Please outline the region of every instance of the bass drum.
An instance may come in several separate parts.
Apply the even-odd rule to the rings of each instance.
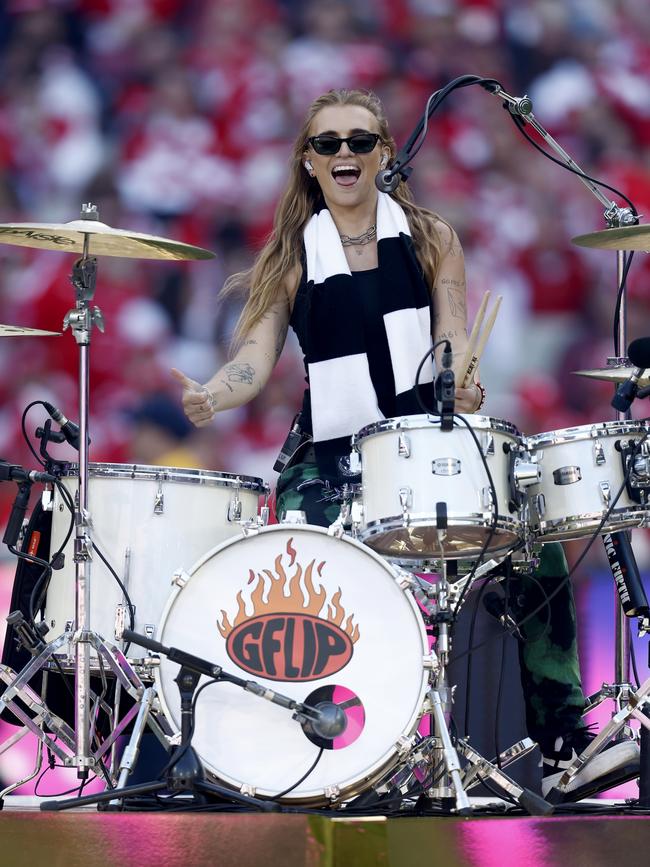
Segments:
[[[338,704],[345,715],[342,733],[326,739],[292,718],[293,712],[224,681],[206,688],[198,699],[192,743],[207,771],[225,785],[255,797],[315,805],[329,804],[357,795],[394,766],[415,735],[427,688],[429,649],[423,622],[413,597],[401,587],[399,573],[355,539],[334,537],[318,526],[285,524],[267,527],[214,548],[178,579],[163,613],[158,639],[165,645],[177,647],[221,665],[226,672],[259,683],[290,698],[313,706]],[[180,704],[177,683],[178,666],[162,656],[156,676],[158,693],[166,718],[180,730]]]

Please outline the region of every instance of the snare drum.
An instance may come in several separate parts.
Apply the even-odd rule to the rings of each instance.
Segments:
[[[439,416],[417,415],[383,420],[363,428],[354,439],[354,447],[360,452],[362,463],[362,501],[363,513],[359,538],[378,552],[401,562],[424,560],[440,553],[437,528],[439,505],[444,503],[448,525],[444,545],[445,557],[451,559],[469,558],[478,555],[491,532],[496,509],[496,527],[487,549],[490,554],[515,549],[524,537],[524,523],[518,507],[510,506],[511,455],[520,449],[521,435],[513,425],[498,419],[474,415],[463,416],[478,439],[479,448],[465,425],[455,420],[452,431],[441,431]],[[497,495],[497,505],[493,501],[483,459],[489,468]]]
[[[98,555],[100,551],[122,581],[135,608],[135,632],[153,634],[170,591],[170,578],[176,567],[188,567],[209,548],[241,531],[239,521],[256,518],[258,511],[258,497],[267,490],[261,479],[203,470],[156,466],[91,463],[89,467],[88,500],[92,523],[91,540],[98,550],[92,553],[89,628],[108,640],[115,640],[116,619],[128,627],[129,619],[123,595],[116,581]],[[64,550],[64,567],[52,573],[45,608],[45,619],[50,628],[50,637],[56,637],[72,624],[75,614],[74,531]],[[58,550],[70,528],[70,512],[56,487],[52,503],[53,510],[51,552]],[[73,499],[78,486],[78,467],[73,464],[61,480]]]
[[[293,712],[228,682],[218,683],[204,690],[198,703],[192,743],[207,770],[222,783],[248,794],[271,799],[291,788],[280,800],[322,805],[354,796],[394,767],[415,736],[428,684],[429,649],[423,622],[413,597],[401,587],[399,574],[376,554],[350,537],[338,538],[317,526],[284,524],[263,528],[255,533],[230,540],[206,554],[187,574],[178,577],[163,614],[157,640],[215,662],[231,674],[255,681],[290,698],[315,706],[325,701],[339,705],[346,717],[342,733],[325,739],[293,719]],[[156,672],[157,690],[166,718],[180,729],[178,665],[163,657]],[[321,757],[303,781],[299,782],[324,748]]]
[[[541,472],[540,481],[527,489],[530,529],[541,541],[577,539],[591,534],[598,528],[625,479],[624,451],[648,432],[647,423],[633,420],[599,423],[546,432],[525,439],[525,447],[536,461]],[[646,525],[650,519],[650,509],[643,496],[632,497],[625,487],[600,531],[604,534],[627,528]],[[647,448],[630,477],[633,485],[640,483],[647,488],[649,482]]]

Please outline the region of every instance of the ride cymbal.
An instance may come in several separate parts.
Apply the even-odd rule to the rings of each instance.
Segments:
[[[165,238],[127,230],[113,228],[97,220],[84,218],[61,224],[33,223],[0,224],[0,243],[82,254],[84,250],[84,238],[89,235],[88,256],[102,255],[137,258],[171,260],[197,260],[213,258],[215,254],[209,250]]]
[[[589,378],[618,383],[622,383],[629,379],[637,368],[631,366],[629,367],[610,367],[587,370],[572,371],[573,374]],[[644,388],[650,384],[650,369],[644,371],[642,376],[638,379],[638,388]]]
[[[56,332],[38,329],[22,326],[0,324],[0,337],[13,336],[60,336],[62,332]]]
[[[584,247],[615,250],[632,250],[645,251],[650,250],[650,225],[633,225],[616,228],[612,228],[577,236],[572,239],[572,243]]]

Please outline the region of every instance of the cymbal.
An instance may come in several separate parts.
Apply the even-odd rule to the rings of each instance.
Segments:
[[[0,337],[15,336],[60,336],[62,332],[56,332],[38,329],[22,326],[0,324]]]
[[[572,239],[572,243],[584,247],[615,250],[634,250],[645,251],[650,250],[650,225],[633,225],[616,228],[612,228],[577,236]]]
[[[127,230],[113,228],[97,220],[91,219],[78,219],[64,224],[30,223],[0,224],[0,243],[83,254],[84,236],[89,235],[88,253],[92,256],[102,255],[137,258],[171,260],[196,260],[213,258],[215,254],[209,250],[165,238]]]
[[[632,375],[637,368],[631,366],[629,367],[610,367],[587,370],[572,371],[573,374],[590,378],[617,383],[625,382]],[[650,369],[646,369],[638,381],[638,388],[644,388],[650,384]]]

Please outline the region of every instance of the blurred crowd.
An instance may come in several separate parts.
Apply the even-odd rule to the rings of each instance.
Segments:
[[[248,265],[270,229],[274,205],[284,185],[291,141],[312,98],[331,87],[369,87],[383,99],[398,147],[410,136],[430,93],[466,72],[498,79],[508,93],[531,96],[536,118],[588,173],[628,196],[642,215],[650,213],[650,21],[645,0],[161,0],[7,0],[0,8],[0,222],[61,223],[77,218],[83,201],[97,204],[101,220],[113,227],[152,233],[205,247],[217,253],[211,261],[171,263],[102,256],[94,301],[105,317],[105,332],[93,331],[90,354],[91,460],[205,467],[273,479],[272,462],[300,401],[305,376],[297,344],[290,339],[268,388],[247,408],[220,415],[210,427],[196,432],[185,423],[171,365],[202,381],[223,361],[242,299],[219,297],[225,276]],[[612,351],[617,259],[613,252],[577,247],[571,237],[605,228],[604,207],[579,180],[539,154],[521,135],[498,99],[478,87],[455,91],[434,115],[411,179],[418,201],[444,216],[457,230],[465,249],[470,287],[470,321],[487,288],[504,301],[481,367],[489,414],[509,420],[529,434],[612,418],[611,385],[574,376],[572,370],[604,366]],[[56,336],[0,337],[0,456],[33,466],[21,429],[21,415],[33,400],[48,400],[73,418],[78,411],[78,349],[70,331]],[[70,254],[0,244],[0,322],[61,332],[65,313],[74,306]],[[630,272],[628,293],[629,339],[644,335],[648,313],[647,258],[637,253]],[[46,415],[37,405],[28,411],[23,424],[32,443]],[[66,446],[52,446],[53,455],[72,457]]]

